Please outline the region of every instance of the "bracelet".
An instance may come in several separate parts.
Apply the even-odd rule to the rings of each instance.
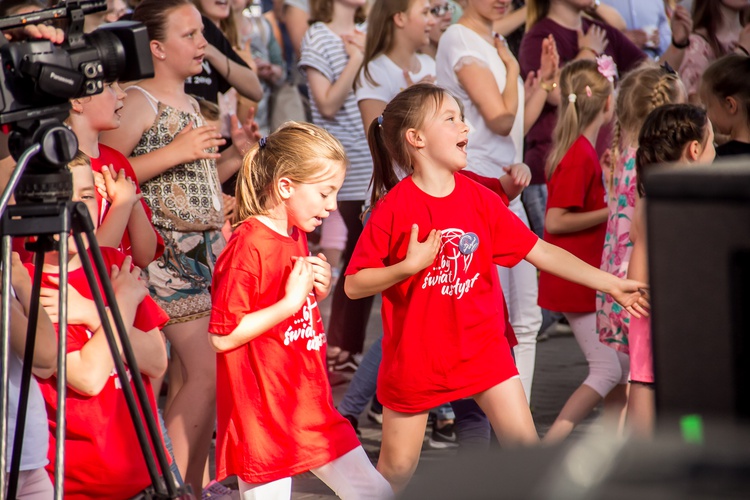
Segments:
[[[540,84],[540,88],[541,88],[548,93],[552,91],[556,88],[557,88],[558,84],[557,82],[553,82],[549,83],[542,81]]]
[[[228,57],[226,57],[227,65],[227,70],[225,78],[227,80],[229,79],[231,71],[230,61]]]
[[[597,51],[590,47],[586,46],[581,46],[583,47],[579,47],[579,52],[586,50],[587,50],[594,54],[595,57],[600,57],[600,55]]]
[[[690,41],[689,36],[683,43],[679,44],[675,41],[674,37],[672,37],[671,42],[674,47],[678,49],[684,49],[686,48],[690,45]]]
[[[736,48],[737,49],[738,49],[747,56],[749,56],[750,58],[750,53],[747,48],[746,48],[743,46],[738,44]]]

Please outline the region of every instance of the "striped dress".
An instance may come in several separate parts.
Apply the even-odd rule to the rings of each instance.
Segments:
[[[321,115],[314,97],[311,101],[313,123],[327,130],[342,143],[350,163],[343,185],[338,195],[338,200],[345,201],[365,200],[372,173],[372,161],[360,113],[354,93],[351,89],[343,105],[331,120]],[[318,22],[311,25],[303,38],[299,66],[303,72],[309,68],[317,70],[333,84],[340,76],[347,64],[349,58],[343,41],[340,36],[331,31],[325,24]]]

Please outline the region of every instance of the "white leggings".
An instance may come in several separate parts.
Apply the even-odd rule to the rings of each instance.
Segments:
[[[624,354],[601,343],[596,328],[596,312],[589,313],[563,313],[567,319],[578,343],[588,363],[589,373],[583,384],[589,386],[604,399],[617,384],[626,384],[629,372],[629,357]]]
[[[538,305],[538,290],[537,269],[527,261],[523,260],[512,268],[497,267],[499,276],[508,310],[510,323],[513,327],[518,343],[514,350],[516,364],[528,403],[530,403],[533,378],[535,366],[537,335],[542,325],[542,316],[541,309]],[[528,226],[528,219],[523,205],[518,197],[510,203],[509,208]]]
[[[348,453],[320,467],[310,470],[314,474],[333,490],[338,497],[347,500],[376,500],[391,499],[395,496],[389,484],[373,466],[362,447],[359,446]],[[238,477],[240,496],[241,500],[277,500],[290,499],[292,482],[291,476],[267,483],[257,484],[246,483]]]

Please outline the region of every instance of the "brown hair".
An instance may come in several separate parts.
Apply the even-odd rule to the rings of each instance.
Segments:
[[[723,55],[716,34],[720,28],[719,24],[722,16],[721,9],[720,0],[694,0],[692,7],[693,31],[695,32],[699,29],[703,30],[702,36],[706,39],[713,50],[716,57]]]
[[[298,183],[315,182],[330,175],[333,169],[346,168],[347,160],[343,147],[338,140],[325,130],[309,123],[288,122],[252,147],[245,157],[239,172],[235,192],[237,206],[235,220],[236,225],[253,216],[267,214],[270,203],[278,202],[279,198],[276,188],[279,180],[284,177]]]
[[[636,138],[648,114],[654,109],[665,104],[671,104],[686,101],[686,92],[681,81],[676,73],[665,67],[661,67],[652,62],[648,61],[627,74],[620,83],[616,102],[617,118],[614,131],[610,167],[612,171],[619,160],[620,151],[625,149],[626,145],[621,143],[625,139],[631,140]],[[612,185],[608,186],[611,193]],[[610,182],[614,179],[610,175]]]
[[[553,133],[553,144],[547,161],[546,170],[547,178],[551,177],[555,169],[575,141],[582,133],[585,128],[593,122],[602,111],[608,98],[613,93],[613,84],[599,72],[597,62],[586,59],[571,61],[563,69],[560,76],[561,103],[558,107],[558,117]]]
[[[78,150],[75,155],[67,165],[69,169],[81,166],[87,166],[91,169],[91,161],[89,156],[82,152],[83,151]]]
[[[332,21],[334,0],[310,0],[310,15],[309,24],[312,24],[316,22],[329,23]],[[366,14],[364,6],[361,6],[356,9],[355,14],[354,21],[359,24],[365,22],[366,18]]]
[[[372,121],[368,130],[368,141],[373,161],[373,168],[371,205],[373,206],[391,189],[398,183],[399,177],[394,167],[398,168],[407,175],[413,173],[413,164],[409,147],[405,138],[406,130],[421,128],[429,110],[437,111],[446,97],[451,95],[444,89],[431,84],[417,84],[409,87],[398,94],[387,104],[381,116]]]
[[[141,22],[146,26],[148,34],[150,40],[164,41],[166,38],[166,29],[169,15],[172,10],[186,5],[195,6],[191,0],[143,0],[138,4],[133,13],[132,20]]]
[[[654,109],[647,117],[638,136],[639,146],[635,157],[638,193],[641,197],[646,195],[643,181],[643,171],[653,165],[679,161],[682,157],[686,146],[694,140],[705,146],[708,135],[708,120],[705,110],[690,104],[668,104]]]
[[[702,83],[704,88],[720,100],[724,100],[728,97],[733,97],[737,100],[739,108],[743,110],[746,120],[750,124],[750,80],[750,57],[737,54],[729,54],[713,62],[702,75]]]
[[[395,29],[394,16],[399,13],[406,12],[415,0],[375,0],[369,12],[364,55],[363,61],[358,77],[355,81],[355,86],[362,72],[367,81],[375,86],[379,86],[369,72],[369,63],[375,58],[392,50],[395,42]]]

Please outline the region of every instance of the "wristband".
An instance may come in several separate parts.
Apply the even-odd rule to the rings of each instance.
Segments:
[[[679,49],[683,49],[687,48],[690,44],[690,41],[689,36],[683,43],[679,44],[675,41],[674,37],[672,37],[671,42],[674,47]]]

